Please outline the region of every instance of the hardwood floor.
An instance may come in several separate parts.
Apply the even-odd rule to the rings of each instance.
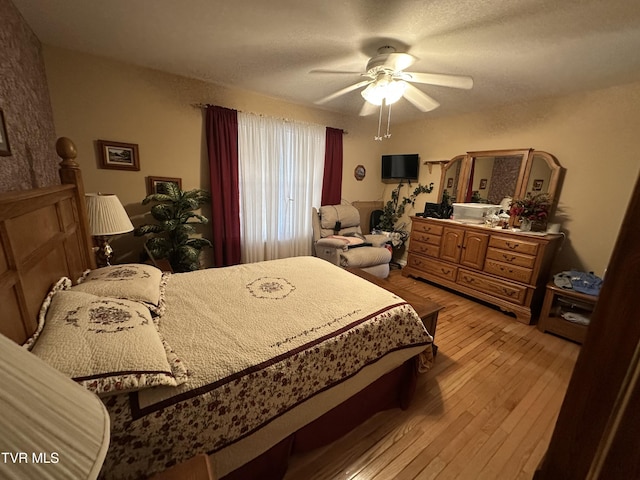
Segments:
[[[402,277],[398,269],[389,276],[389,281],[444,305],[439,317],[436,339],[439,351],[433,368],[421,377],[411,408],[405,411],[397,409],[380,413],[344,437],[325,447],[291,459],[285,480],[332,479],[382,480],[437,479],[531,479],[547,447],[580,346],[537,330],[534,326],[524,325],[498,310],[415,279]]]

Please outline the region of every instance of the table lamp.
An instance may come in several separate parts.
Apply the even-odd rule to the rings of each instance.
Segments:
[[[91,193],[85,195],[87,212],[91,234],[94,238],[97,245],[96,257],[98,267],[102,267],[110,265],[110,261],[113,251],[109,243],[109,237],[115,235],[131,232],[134,228],[124,208],[116,195],[111,194]]]
[[[110,434],[108,412],[99,398],[22,347],[0,334],[0,386],[0,463],[0,479],[42,480],[97,479],[108,449]]]

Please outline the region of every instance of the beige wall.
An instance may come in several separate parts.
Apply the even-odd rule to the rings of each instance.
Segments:
[[[208,172],[201,111],[192,107],[193,102],[211,103],[246,111],[326,125],[346,129],[343,192],[343,202],[388,199],[393,186],[380,183],[380,154],[385,153],[419,153],[422,160],[446,160],[466,151],[533,147],[554,154],[567,170],[559,205],[568,237],[556,263],[558,269],[574,267],[602,273],[609,259],[622,217],[640,168],[640,162],[635,155],[637,128],[640,123],[640,83],[508,107],[480,113],[431,120],[427,114],[425,120],[404,124],[393,124],[393,138],[380,142],[374,141],[375,121],[358,117],[346,117],[250,93],[52,47],[45,47],[44,54],[57,134],[68,136],[76,141],[88,191],[104,191],[118,194],[132,216],[144,210],[138,204],[145,195],[145,177],[149,175],[182,177],[184,188],[208,187]],[[140,144],[141,172],[130,172],[98,169],[95,142],[98,138]],[[420,183],[440,183],[440,168],[421,166]],[[357,182],[352,173],[358,163],[365,166],[367,174],[363,181]],[[425,201],[436,201],[437,187],[432,194],[422,195],[416,204],[419,212]]]
[[[381,196],[380,184],[379,145],[362,135],[363,127],[360,120],[293,104],[248,92],[216,85],[45,45],[44,54],[57,135],[70,137],[76,144],[87,192],[116,193],[136,224],[143,223],[140,215],[148,209],[139,204],[146,194],[145,177],[150,176],[181,177],[183,189],[209,188],[209,171],[206,156],[203,110],[191,106],[198,103],[208,103],[249,112],[335,127],[348,131],[344,138],[344,158],[343,201],[367,200],[373,196]],[[138,144],[141,170],[137,172],[103,169],[98,168],[98,154],[95,141],[99,139]],[[142,243],[130,234],[115,241],[120,260],[127,259],[135,260]],[[352,173],[358,164],[364,164],[368,174],[363,181],[357,182]]]

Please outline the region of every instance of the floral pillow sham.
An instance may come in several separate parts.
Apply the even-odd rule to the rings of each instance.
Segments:
[[[187,378],[186,368],[160,335],[148,309],[140,303],[118,298],[101,297],[72,289],[68,290],[59,290],[53,294],[45,313],[45,325],[31,349],[33,353],[60,371],[66,374],[88,389],[100,395],[107,395],[157,386],[176,386],[185,382]]]
[[[72,283],[70,279],[66,277],[61,277],[58,281],[54,283],[44,300],[41,306],[38,317],[38,324],[35,331],[25,342],[22,346],[30,350],[31,350],[35,344],[43,329],[45,324],[45,319],[47,311],[51,303],[53,297],[58,291],[67,290],[71,287]]]
[[[121,264],[86,271],[78,281],[78,284],[71,289],[100,296],[120,298],[143,303],[156,315],[162,315],[165,309],[164,294],[165,286],[170,274],[162,272],[154,266],[142,264]]]

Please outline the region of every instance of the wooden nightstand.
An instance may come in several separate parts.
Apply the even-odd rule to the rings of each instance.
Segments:
[[[589,318],[594,310],[598,297],[584,294],[569,289],[565,289],[558,287],[552,282],[547,284],[544,301],[538,322],[537,328],[543,332],[550,332],[578,343],[582,344],[585,338],[588,326],[566,320],[563,315],[573,314]]]
[[[184,462],[178,464],[162,472],[156,474],[151,477],[150,480],[215,480],[215,476],[208,455],[204,454],[199,454]]]

